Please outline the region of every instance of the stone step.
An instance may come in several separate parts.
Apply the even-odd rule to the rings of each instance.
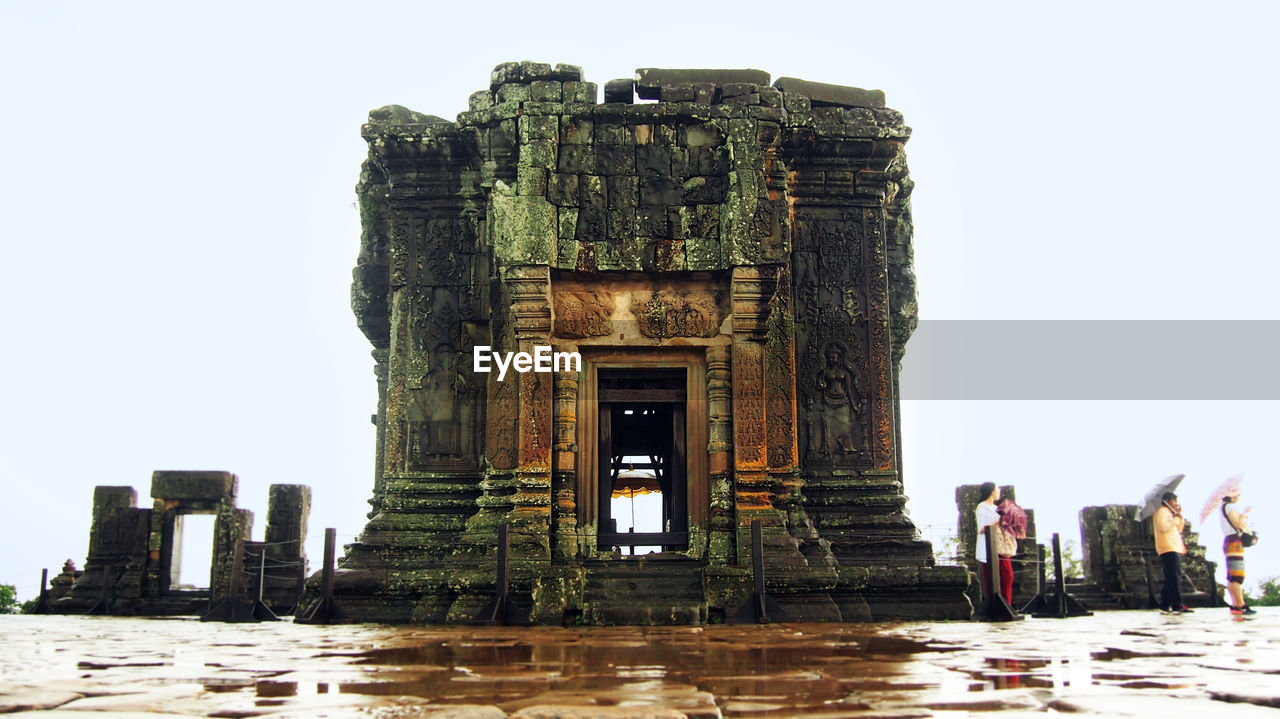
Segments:
[[[584,599],[584,613],[589,623],[600,624],[680,625],[706,623],[706,614],[701,563],[685,559],[660,559],[647,558],[635,560],[586,562],[587,582]]]

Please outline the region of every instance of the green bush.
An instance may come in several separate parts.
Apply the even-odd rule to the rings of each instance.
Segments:
[[[0,614],[16,614],[21,612],[21,606],[17,601],[15,585],[7,584],[0,584]]]
[[[1264,606],[1280,606],[1280,577],[1270,577],[1262,580],[1254,587],[1253,592],[1246,596],[1247,603],[1251,605]]]

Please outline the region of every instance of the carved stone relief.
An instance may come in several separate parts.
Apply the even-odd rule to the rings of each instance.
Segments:
[[[864,445],[861,427],[862,405],[861,392],[855,371],[848,365],[847,350],[842,342],[828,342],[824,351],[825,365],[813,379],[806,399],[810,415],[809,452],[830,457],[837,455],[856,455]]]
[[[423,376],[419,387],[411,388],[407,413],[409,428],[409,465],[416,468],[430,464],[433,459],[472,457],[475,452],[475,421],[474,414],[475,384],[465,366],[465,358],[450,345],[442,342],[430,355],[430,370]]]
[[[672,337],[714,337],[718,332],[726,311],[723,305],[723,293],[680,291],[632,292],[631,310],[637,320],[640,330],[645,336],[657,339],[664,339]]]
[[[612,293],[603,291],[580,291],[572,292],[562,291],[553,294],[554,309],[555,313],[554,332],[557,337],[577,339],[591,337],[606,336],[612,333],[612,319],[615,303]]]

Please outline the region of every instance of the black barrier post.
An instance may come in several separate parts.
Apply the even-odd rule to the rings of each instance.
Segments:
[[[228,595],[217,605],[200,617],[201,621],[251,622],[262,621],[275,621],[280,620],[270,608],[261,602],[260,597],[256,600],[249,598],[246,586],[246,571],[244,565],[244,541],[237,541],[233,549],[231,576],[228,588]]]
[[[1048,601],[1045,611],[1034,615],[1038,617],[1045,617],[1062,618],[1074,616],[1089,616],[1093,613],[1068,594],[1066,590],[1062,561],[1059,535],[1055,532],[1052,536],[1052,545],[1054,556],[1055,577],[1054,588],[1054,596]]]
[[[53,614],[52,609],[48,597],[47,582],[48,584],[48,568],[43,568],[39,597],[37,602],[32,612],[34,614]]]
[[[325,528],[325,539],[324,560],[321,578],[321,595],[320,599],[312,610],[305,618],[300,617],[294,620],[302,623],[327,624],[345,618],[345,614],[333,598],[336,543],[336,528]]]
[[[1044,544],[1037,544],[1038,575],[1037,594],[1021,608],[1020,613],[1025,614],[1033,614],[1044,609],[1047,605],[1046,592],[1047,585],[1046,576],[1046,556]]]
[[[732,616],[731,623],[767,623],[790,620],[786,613],[766,592],[764,568],[762,520],[754,518],[751,522],[752,566],[754,583],[754,590],[749,598]]]
[[[997,525],[993,524],[985,528],[984,535],[988,560],[986,564],[988,585],[991,591],[984,599],[975,615],[976,618],[988,621],[1010,621],[1024,618],[1014,611],[1001,593],[1000,575],[1000,562],[999,557],[995,550],[995,533],[998,529]]]
[[[473,622],[481,625],[518,624],[526,623],[511,600],[509,592],[509,570],[510,552],[509,527],[504,522],[498,529],[497,561],[495,595],[485,607],[476,616]]]

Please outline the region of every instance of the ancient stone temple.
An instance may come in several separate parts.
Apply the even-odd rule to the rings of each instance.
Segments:
[[[269,486],[267,526],[263,543],[250,541],[253,513],[237,507],[238,479],[233,473],[216,471],[154,471],[150,489],[152,507],[136,507],[137,492],[130,486],[96,486],[85,570],[77,572],[70,560],[53,583],[57,590],[51,593],[54,612],[130,615],[202,615],[219,602],[235,594],[256,597],[261,594],[263,603],[281,615],[293,611],[308,572],[304,544],[310,507],[310,488],[304,485],[274,484]],[[211,563],[206,587],[180,585],[184,522],[202,514],[213,518]]]
[[[903,147],[911,131],[879,92],[780,77],[755,70],[638,70],[634,78],[607,82],[602,105],[578,67],[524,62],[501,64],[455,122],[393,106],[373,111],[362,131],[370,150],[357,187],[364,231],[351,294],[358,324],[373,345],[378,389],[376,465],[370,522],[339,563],[334,600],[351,620],[435,622],[470,621],[495,593],[498,527],[510,528],[510,595],[530,621],[546,623],[701,623],[728,616],[752,590],[750,521],[762,520],[768,593],[796,620],[968,617],[965,568],[937,566],[906,512],[900,454],[897,369],[916,320],[909,179]],[[659,496],[662,516],[647,528],[624,518],[637,490]]]
[[[1153,519],[1136,520],[1138,505],[1105,505],[1085,507],[1079,511],[1079,518],[1086,585],[1081,587],[1082,593],[1091,593],[1098,598],[1093,602],[1100,607],[1138,609],[1153,606],[1153,598],[1159,596],[1163,578],[1162,563],[1155,551]],[[1222,589],[1215,581],[1216,563],[1207,560],[1205,547],[1199,543],[1199,535],[1188,521],[1182,532],[1187,552],[1183,559],[1183,576],[1182,595],[1185,603],[1192,607],[1223,606]]]

